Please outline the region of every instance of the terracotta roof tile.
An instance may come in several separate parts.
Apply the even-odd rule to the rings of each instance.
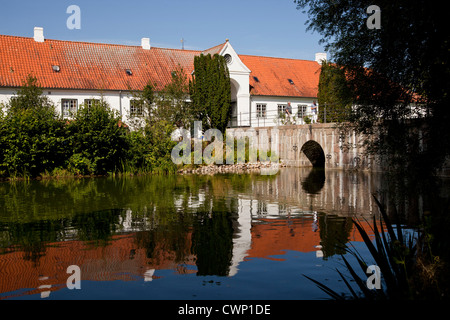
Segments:
[[[215,54],[219,54],[225,45],[226,43],[227,42],[220,44],[211,48],[207,49],[202,52],[204,55],[211,54],[213,56]]]
[[[9,87],[19,87],[30,73],[36,76],[41,86],[47,88],[91,89],[96,90],[141,90],[146,84],[150,78],[158,87],[162,87],[170,81],[172,71],[180,64],[189,75],[193,69],[193,58],[200,51],[154,48],[146,51],[139,46],[130,46],[107,44],[63,41],[46,39],[44,43],[39,43],[30,38],[0,35],[0,86]],[[51,69],[54,64],[60,66],[60,71],[56,72]],[[132,75],[126,74],[126,69],[132,70]]]
[[[193,70],[194,57],[203,53],[219,53],[226,43],[201,51],[158,48],[153,46],[149,51],[137,46],[132,46],[96,43],[64,41],[47,39],[43,42],[35,42],[33,38],[0,35],[0,87],[20,87],[24,82],[27,76],[31,74],[36,76],[41,87],[48,88],[99,90],[141,90],[150,80],[157,85],[156,89],[162,89],[171,80],[171,73],[180,64],[186,72],[189,78]],[[313,61],[243,55],[239,55],[242,62],[251,70],[250,81],[252,95],[317,97],[320,64]],[[56,72],[52,70],[52,65],[59,66],[60,71]],[[131,69],[132,75],[126,74],[126,69]],[[292,80],[293,84],[289,83],[288,79]],[[258,77],[259,82],[253,78]]]
[[[321,67],[318,63],[314,61],[256,56],[244,55],[239,55],[240,59],[251,71],[250,79],[251,95],[276,96],[287,96],[294,97],[298,96],[305,97],[317,97],[320,72]],[[292,83],[288,82],[291,78]]]

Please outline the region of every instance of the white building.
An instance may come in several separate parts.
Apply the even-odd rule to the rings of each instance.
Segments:
[[[223,43],[203,51],[158,48],[152,47],[149,38],[143,38],[140,46],[132,46],[66,41],[45,39],[43,28],[34,28],[34,38],[0,35],[0,103],[6,103],[16,92],[30,74],[36,77],[46,96],[52,100],[63,117],[67,117],[82,104],[89,104],[94,99],[104,98],[110,106],[120,112],[125,123],[140,112],[133,107],[133,92],[141,90],[150,80],[156,84],[156,90],[161,89],[170,81],[172,72],[180,65],[186,72],[189,77],[193,71],[194,57],[201,54],[220,54],[226,58],[231,78],[232,116],[229,126],[273,126],[288,123],[302,124],[305,116],[313,119],[318,110],[316,105],[320,70],[320,61],[327,58],[323,53],[316,54],[316,61],[244,55],[237,54],[228,39]]]

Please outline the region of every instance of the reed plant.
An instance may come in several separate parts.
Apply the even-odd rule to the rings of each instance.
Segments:
[[[367,282],[367,274],[369,265],[355,249],[345,247],[345,251],[356,259],[357,266],[352,266],[348,259],[344,255],[340,255],[350,275],[344,275],[340,270],[336,269],[340,277],[349,291],[349,294],[339,293],[322,283],[305,275],[304,276],[313,282],[333,299],[337,300],[356,299],[379,300],[405,300],[417,298],[418,293],[416,289],[419,287],[415,281],[418,281],[414,274],[417,270],[417,240],[420,235],[416,232],[410,233],[398,223],[394,225],[390,220],[385,209],[381,204],[376,197],[374,197],[380,212],[378,220],[374,215],[373,222],[373,240],[368,234],[359,221],[352,219],[354,224],[362,238],[371,256],[376,264],[380,269],[382,278],[380,289],[369,289]],[[361,272],[366,275],[364,278],[361,274]],[[356,284],[356,287],[352,286],[352,283]]]

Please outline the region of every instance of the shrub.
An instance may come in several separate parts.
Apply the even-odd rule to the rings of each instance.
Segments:
[[[176,127],[168,121],[161,120],[145,127],[145,135],[148,140],[148,145],[150,146],[145,154],[145,159],[148,164],[150,164],[152,172],[161,173],[174,173],[176,170],[176,166],[173,162],[171,156],[171,151],[176,144],[176,142],[171,139],[171,135]]]
[[[81,163],[87,164],[90,163],[90,169],[92,174],[104,174],[111,172],[119,171],[122,163],[126,157],[128,146],[126,136],[127,129],[121,125],[120,115],[115,111],[110,109],[106,101],[101,100],[93,103],[92,107],[81,107],[78,111],[73,120],[69,123],[68,128],[70,146],[74,154],[82,154],[84,158]],[[79,160],[83,158],[77,155],[72,161]]]
[[[42,91],[37,85],[37,79],[30,76],[27,80],[23,87],[19,89],[16,96],[10,99],[9,103],[6,105],[7,113],[0,115],[0,145],[2,152],[0,158],[0,172],[5,176],[28,176],[35,177],[46,171],[51,171],[57,167],[63,165],[66,159],[66,133],[63,122],[58,118],[54,106],[47,98],[42,96]]]
[[[77,153],[72,155],[68,161],[68,170],[73,173],[77,175],[88,175],[94,173],[91,162],[87,157],[80,153]]]
[[[122,168],[122,172],[134,173],[141,172],[151,172],[151,164],[146,156],[151,146],[142,129],[139,130],[133,131],[128,133],[126,137],[128,146],[126,159],[123,163]]]

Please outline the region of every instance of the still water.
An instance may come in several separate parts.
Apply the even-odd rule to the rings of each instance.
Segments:
[[[336,268],[345,272],[341,258],[344,251],[338,247],[343,244],[352,245],[370,263],[370,257],[350,218],[369,219],[378,212],[372,197],[380,188],[380,178],[373,174],[291,168],[283,168],[275,177],[252,174],[149,176],[59,180],[0,183],[0,299],[262,299],[325,299],[329,297],[302,275],[313,277],[339,291],[345,291],[345,285],[339,279]],[[68,287],[68,266],[79,266],[80,289]]]

